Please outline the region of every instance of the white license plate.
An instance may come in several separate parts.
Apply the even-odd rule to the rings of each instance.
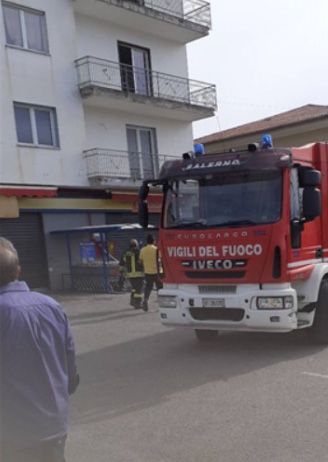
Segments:
[[[203,299],[203,307],[206,308],[224,308],[225,306],[225,299],[213,299],[209,298],[211,299]]]

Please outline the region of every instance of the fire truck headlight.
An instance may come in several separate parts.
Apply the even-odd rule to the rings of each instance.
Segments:
[[[266,310],[273,309],[292,309],[294,306],[294,301],[292,296],[286,296],[284,297],[258,297],[257,300],[257,308],[260,309]]]
[[[158,301],[160,308],[176,308],[177,304],[177,301],[176,296],[165,295],[161,295],[158,297]]]
[[[285,309],[292,309],[294,306],[294,300],[292,296],[288,296],[284,297],[284,305]]]

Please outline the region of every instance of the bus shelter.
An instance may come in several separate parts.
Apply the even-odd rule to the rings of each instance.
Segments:
[[[122,253],[128,248],[130,239],[136,239],[141,246],[145,244],[147,234],[155,232],[157,228],[150,226],[145,230],[138,224],[116,224],[114,225],[107,225],[85,226],[75,228],[55,230],[50,233],[53,237],[58,236],[64,237],[69,273],[64,275],[69,276],[69,288],[73,291],[99,293],[112,293],[121,290],[120,276],[120,260]]]

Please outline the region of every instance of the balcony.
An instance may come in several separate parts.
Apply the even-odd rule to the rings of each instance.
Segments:
[[[73,7],[76,12],[91,17],[108,21],[129,29],[140,30],[147,34],[153,35],[161,37],[184,44],[208,35],[211,25],[211,12],[210,5],[207,1],[201,0],[73,0]]]
[[[173,156],[136,152],[132,152],[116,150],[111,150],[94,148],[90,150],[84,151],[84,157],[86,164],[87,176],[91,185],[106,185],[113,186],[117,185],[124,186],[138,186],[143,179],[156,177],[163,163],[167,160],[178,159]]]
[[[81,95],[86,105],[137,113],[145,115],[187,121],[194,121],[213,116],[216,109],[216,89],[215,85],[137,67],[92,57],[84,57],[75,62],[78,75],[78,84]]]

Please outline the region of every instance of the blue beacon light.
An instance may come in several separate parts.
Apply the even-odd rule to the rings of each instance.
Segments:
[[[203,144],[199,143],[194,145],[194,152],[195,156],[200,156],[205,154],[205,149]]]
[[[272,148],[273,146],[272,136],[269,134],[263,134],[261,137],[261,147],[265,149]]]

